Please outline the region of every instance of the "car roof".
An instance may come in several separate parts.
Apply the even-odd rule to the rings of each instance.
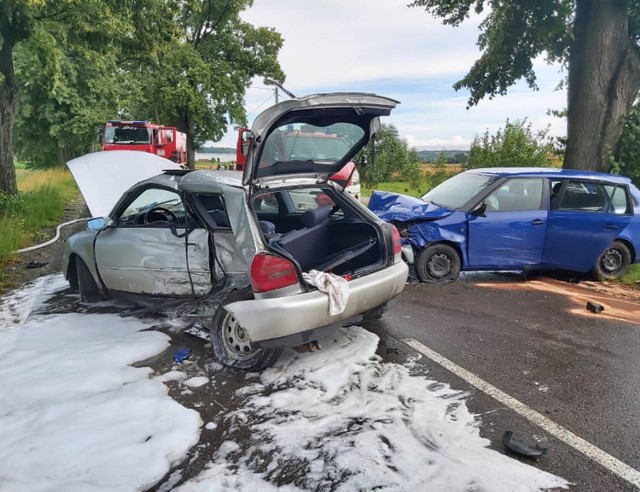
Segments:
[[[630,178],[625,176],[580,170],[552,168],[520,167],[498,167],[496,168],[480,168],[467,171],[469,173],[491,175],[501,177],[538,177],[561,178],[574,178],[598,181],[604,180],[616,183],[625,184],[630,182]]]
[[[195,170],[169,170],[140,182],[135,187],[151,185],[159,185],[180,190],[200,193],[209,191],[214,192],[219,191],[224,187],[232,186],[230,187],[242,188],[242,171]]]

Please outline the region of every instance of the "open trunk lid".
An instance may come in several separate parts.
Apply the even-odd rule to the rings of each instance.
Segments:
[[[322,183],[341,169],[367,144],[380,125],[379,117],[389,115],[399,102],[389,98],[367,93],[332,93],[314,95],[288,100],[269,108],[257,117],[252,128],[253,137],[249,144],[243,178],[243,185],[254,185],[259,182],[280,181],[291,178],[310,178]]]

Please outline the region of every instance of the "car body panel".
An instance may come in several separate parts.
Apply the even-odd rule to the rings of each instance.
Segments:
[[[99,271],[104,286],[109,290],[149,295],[174,297],[206,294],[211,290],[212,284],[208,242],[209,234],[206,229],[195,229],[189,233],[187,242],[188,260],[185,254],[185,238],[178,237],[168,228],[149,227],[117,228],[102,230],[95,240],[95,261],[100,266]],[[177,229],[178,233],[184,233],[184,229]]]
[[[82,193],[90,212],[94,217],[107,216],[124,192],[138,182],[158,174],[167,169],[180,169],[179,165],[174,162],[149,153],[138,151],[110,151],[87,154],[67,162],[67,166],[72,173]]]
[[[380,306],[402,291],[408,277],[408,266],[403,262],[399,262],[391,266],[361,278],[349,281],[349,297],[343,312],[335,316],[329,316],[329,303],[327,295],[316,290],[310,292],[284,297],[252,300],[238,302],[227,305],[225,309],[235,317],[247,332],[250,340],[254,342],[283,337],[325,326],[328,322],[337,323]]]
[[[500,264],[507,268],[539,264],[541,260],[545,239],[545,235],[547,224],[547,210],[532,210],[516,212],[496,212],[481,216],[470,216],[468,222],[468,268],[481,267],[489,267]]]
[[[582,171],[547,168],[486,168],[466,172],[492,176],[497,178],[455,211],[439,207],[417,198],[386,192],[374,192],[368,206],[381,218],[395,223],[403,233],[403,245],[411,245],[416,251],[439,242],[451,243],[461,252],[463,270],[483,270],[520,269],[526,267],[557,268],[586,272],[591,270],[600,254],[616,240],[624,240],[630,248],[634,262],[640,262],[640,192],[627,177]],[[575,183],[593,183],[585,186],[612,185],[624,187],[633,199],[633,213],[614,213],[611,201],[604,211],[550,209],[551,183],[559,180]],[[541,210],[497,211],[483,211],[482,206],[487,197],[506,183],[522,178],[544,178]]]

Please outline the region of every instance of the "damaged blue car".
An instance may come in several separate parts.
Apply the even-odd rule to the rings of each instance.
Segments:
[[[452,177],[419,198],[378,191],[373,192],[368,207],[380,218],[396,225],[401,234],[405,261],[415,264],[417,277],[425,283],[455,280],[461,271],[498,270],[566,270],[584,273],[592,272],[597,278],[615,279],[625,274],[632,263],[640,261],[640,191],[625,177],[592,172],[543,168],[488,168],[467,171]]]

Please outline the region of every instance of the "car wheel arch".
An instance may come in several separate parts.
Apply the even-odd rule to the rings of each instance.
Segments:
[[[431,242],[417,252],[415,263],[416,273],[419,279],[423,282],[445,282],[454,281],[462,270],[463,260],[461,249],[457,244],[446,241]]]

